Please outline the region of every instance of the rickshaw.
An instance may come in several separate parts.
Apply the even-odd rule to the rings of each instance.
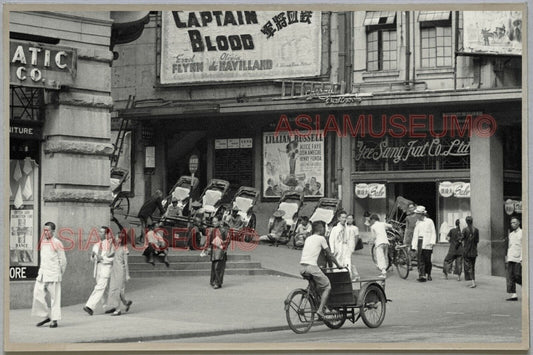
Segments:
[[[326,225],[326,231],[325,235],[327,239],[331,231],[336,222],[336,218],[341,205],[340,200],[333,198],[321,198],[318,203],[309,219],[311,223],[319,220],[324,222]]]
[[[254,207],[257,202],[259,195],[259,190],[251,187],[241,186],[235,194],[230,203],[225,209],[223,216],[223,219],[226,219],[231,213],[233,208],[237,207],[239,211],[238,213],[244,221],[244,225],[249,228],[255,229],[256,225],[256,216],[253,210]]]
[[[351,282],[350,273],[346,268],[340,269],[326,268],[325,273],[331,283],[331,289],[323,319],[321,319],[326,326],[332,329],[340,329],[347,319],[354,323],[361,317],[366,327],[375,328],[380,326],[384,320],[386,312],[386,304],[388,300],[385,293],[385,278],[366,278]],[[291,291],[284,302],[284,307],[288,324],[295,333],[300,334],[308,332],[318,318],[316,313],[320,302],[320,296],[313,278],[306,275],[304,279],[308,280],[308,285],[306,289],[301,288]]]
[[[388,256],[388,264],[387,271],[393,264],[396,268],[400,277],[407,280],[411,267],[410,246],[402,244],[405,227],[405,219],[408,206],[413,203],[413,202],[399,195],[391,208],[386,218],[386,223],[390,224],[393,228],[387,229],[387,236],[389,241]],[[374,263],[376,263],[375,249],[375,245],[372,245],[371,250],[371,256]]]
[[[163,201],[163,206],[166,210],[171,203],[173,198],[175,198],[179,201],[177,206],[180,210],[182,215],[186,216],[189,215],[190,209],[189,205],[190,199],[190,194],[194,192],[198,186],[199,180],[196,178],[193,180],[192,176],[181,176],[171,190],[169,194]]]
[[[295,232],[297,224],[299,213],[303,205],[304,196],[304,192],[293,191],[289,190],[284,192],[281,197],[279,201],[278,206],[276,210],[280,210],[284,211],[283,219],[284,219],[287,225],[286,231],[281,237],[278,241],[278,244],[287,244],[290,239],[290,236]],[[274,216],[269,219],[268,228],[269,232],[274,222]]]
[[[128,170],[123,169],[115,167],[110,170],[110,187],[112,194],[113,199],[110,205],[111,213],[112,216],[119,215],[125,219],[128,217],[130,207],[130,203],[127,192],[122,191],[122,187],[129,175]]]
[[[211,226],[211,222],[213,217],[217,215],[222,216],[225,209],[222,203],[223,198],[224,198],[228,191],[230,184],[228,181],[220,179],[212,179],[206,187],[200,197],[200,201],[202,204],[202,208],[204,212],[204,219],[203,221],[204,227]]]

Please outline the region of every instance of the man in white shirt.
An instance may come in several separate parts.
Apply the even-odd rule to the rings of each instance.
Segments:
[[[427,215],[427,212],[424,206],[418,205],[414,212],[418,218],[413,234],[412,244],[411,245],[412,249],[417,250],[417,254],[419,278],[416,280],[420,282],[432,281],[431,275],[432,263],[431,258],[433,246],[436,244],[436,231],[434,223]]]
[[[347,258],[348,264],[349,269],[351,274],[352,280],[356,280],[360,277],[356,267],[352,262],[352,257],[351,259],[352,254],[355,250],[355,248],[359,239],[359,228],[352,223],[354,223],[354,219],[353,215],[348,215],[347,218],[346,223],[348,234],[348,244],[349,258]]]
[[[392,225],[380,221],[379,216],[375,214],[372,214],[369,219],[369,222],[372,235],[371,238],[370,243],[375,245],[375,252],[377,265],[381,272],[381,277],[385,278],[387,273],[388,263],[388,251],[389,243],[386,230],[389,228],[392,228]]]
[[[318,259],[322,250],[324,250],[329,260],[336,264],[338,268],[342,267],[331,253],[324,235],[325,231],[324,224],[322,221],[315,221],[312,225],[312,235],[306,238],[302,252],[300,263],[300,273],[302,276],[307,275],[312,275],[319,292],[321,292],[321,299],[317,314],[320,317],[324,318],[324,310],[331,288],[331,284],[327,276],[322,271],[318,265]]]
[[[340,211],[338,215],[338,222],[332,229],[329,238],[329,243],[330,249],[334,257],[344,266],[348,266],[351,262],[351,252],[348,251],[348,246],[349,240],[348,232],[346,224],[347,218],[347,213],[344,211]]]
[[[94,263],[93,276],[96,280],[96,285],[86,304],[83,308],[89,315],[93,315],[94,309],[103,296],[108,284],[110,278],[114,257],[113,237],[111,229],[106,226],[102,226],[100,229],[100,235],[101,241],[93,246],[91,257],[91,259]],[[106,312],[107,313],[113,313],[111,312]]]
[[[521,266],[522,256],[522,231],[520,227],[520,220],[516,217],[512,217],[510,222],[511,228],[508,239],[507,264],[507,276],[506,274],[507,292],[511,296],[505,300],[510,301],[517,301],[518,299],[516,291],[516,284],[522,285],[522,270]]]
[[[55,231],[56,227],[53,222],[47,222],[44,226],[43,231],[44,237],[39,246],[41,261],[34,289],[33,297],[32,316],[41,317],[47,317],[36,325],[41,326],[51,321],[50,328],[57,328],[57,321],[61,319],[61,280],[66,268],[67,262],[63,246],[60,240],[55,237]],[[47,293],[50,297],[50,310],[46,299]]]

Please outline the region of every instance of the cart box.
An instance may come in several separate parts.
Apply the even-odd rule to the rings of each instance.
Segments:
[[[339,270],[331,271],[327,270],[325,273],[331,283],[331,291],[329,296],[327,305],[333,307],[338,307],[353,304],[355,304],[355,302],[350,274],[348,271],[343,271]]]

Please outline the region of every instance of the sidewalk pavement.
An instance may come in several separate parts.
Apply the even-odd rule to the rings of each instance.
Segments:
[[[292,289],[306,286],[306,281],[300,278],[298,270],[301,251],[289,249],[284,246],[275,247],[260,245],[250,252],[253,261],[261,262],[263,267],[284,273],[289,276],[225,276],[223,287],[214,291],[209,284],[209,277],[163,277],[131,279],[126,286],[126,297],[134,301],[129,313],[114,317],[104,313],[101,307],[96,308],[94,316],[90,316],[82,310],[83,304],[63,307],[59,327],[55,329],[44,326],[39,328],[34,325],[41,319],[32,318],[30,309],[9,310],[9,339],[11,343],[42,343],[119,342],[136,342],[238,333],[269,331],[288,329],[283,302]],[[408,299],[416,286],[416,271],[406,280],[400,279],[395,270],[389,272],[386,288],[388,298]],[[488,301],[498,299],[500,293],[504,294],[505,280],[500,277],[478,276],[478,282],[483,290],[479,290]],[[376,276],[378,271],[371,261],[366,245],[363,250],[357,251],[353,258],[362,276]],[[431,287],[440,294],[452,285],[445,282],[427,283],[427,291]],[[436,268],[433,279],[440,278],[441,270]],[[234,253],[247,253],[235,249]],[[461,283],[463,289],[467,285]],[[402,304],[392,304],[396,307]]]

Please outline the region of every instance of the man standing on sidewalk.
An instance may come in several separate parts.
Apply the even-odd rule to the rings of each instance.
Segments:
[[[93,246],[91,258],[94,262],[93,276],[96,280],[96,285],[86,304],[83,308],[89,315],[93,315],[94,310],[99,301],[102,299],[110,278],[114,257],[114,250],[111,230],[106,226],[102,226],[100,229],[100,235],[101,241]],[[106,312],[107,313],[113,313],[111,312]]]
[[[520,227],[520,220],[516,217],[512,217],[510,222],[512,231],[509,234],[508,249],[506,259],[507,257],[507,273],[506,277],[507,285],[507,292],[511,296],[505,300],[509,301],[517,301],[518,299],[516,291],[516,284],[522,285],[522,272],[521,268],[522,254],[522,231]]]
[[[463,236],[460,227],[460,221],[458,218],[455,223],[456,224],[456,228],[451,229],[448,234],[446,239],[449,241],[449,249],[447,254],[444,260],[443,271],[445,279],[448,279],[448,274],[452,273],[452,266],[455,260],[455,272],[454,272],[457,276],[457,280],[460,282],[461,278],[463,259],[463,249],[462,242]]]
[[[312,223],[312,235],[305,240],[300,262],[300,273],[302,276],[311,275],[321,295],[320,304],[318,308],[317,315],[322,319],[324,315],[324,308],[327,302],[331,288],[331,284],[327,276],[322,271],[318,265],[318,259],[322,250],[324,250],[329,260],[337,265],[338,269],[342,267],[331,253],[326,240],[324,236],[325,232],[324,222],[320,221],[316,221]]]
[[[374,244],[374,250],[376,261],[378,267],[381,271],[381,277],[385,278],[387,274],[388,264],[388,251],[389,243],[386,230],[388,228],[392,228],[392,225],[384,222],[380,222],[378,214],[372,214],[370,217],[369,222],[372,235],[370,240],[370,244]]]
[[[470,288],[476,288],[475,277],[475,264],[478,253],[477,252],[477,245],[479,241],[479,230],[473,226],[473,220],[471,216],[467,216],[465,220],[467,224],[467,227],[463,229],[464,260],[465,281],[471,281]]]
[[[41,261],[34,289],[32,311],[32,316],[41,317],[46,318],[35,325],[41,326],[51,321],[50,328],[55,328],[58,326],[57,321],[61,319],[61,284],[62,276],[66,268],[67,262],[63,246],[60,240],[55,237],[55,231],[56,227],[53,222],[48,222],[44,224],[43,233],[45,238],[41,241],[40,248],[40,257]],[[48,293],[50,297],[50,310],[45,297]]]
[[[413,249],[417,250],[419,278],[416,280],[420,282],[432,281],[431,273],[432,267],[431,254],[432,256],[432,249],[436,242],[436,231],[434,223],[428,216],[424,206],[418,205],[414,211],[418,218],[418,222],[415,227],[413,235],[413,239],[411,245]]]

